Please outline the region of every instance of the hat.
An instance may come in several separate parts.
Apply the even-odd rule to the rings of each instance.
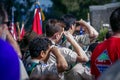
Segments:
[[[19,80],[20,78],[20,71],[19,62],[17,54],[14,50],[10,44],[0,39],[0,80]]]

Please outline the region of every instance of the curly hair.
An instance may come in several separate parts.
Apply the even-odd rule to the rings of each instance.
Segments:
[[[29,46],[30,54],[32,58],[35,58],[39,56],[41,51],[46,51],[47,50],[49,45],[51,45],[51,41],[49,39],[41,37],[38,37],[34,39],[30,42]]]

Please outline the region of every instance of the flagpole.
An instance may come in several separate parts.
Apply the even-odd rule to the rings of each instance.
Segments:
[[[17,27],[18,31],[18,41],[20,41],[20,31],[19,22],[16,22]]]
[[[90,26],[90,15],[88,11],[87,16],[87,22]]]
[[[20,31],[20,35],[21,34],[24,27],[24,22],[22,22],[22,27]]]

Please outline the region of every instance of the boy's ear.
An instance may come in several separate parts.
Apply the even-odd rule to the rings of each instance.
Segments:
[[[56,33],[55,38],[58,39],[59,37],[58,33],[57,35]]]
[[[56,35],[58,34],[55,34],[51,37],[54,39],[56,39]]]
[[[53,39],[57,39],[58,38],[58,34],[56,34],[58,33],[54,34]]]
[[[42,50],[40,54],[41,57],[43,58],[45,54],[43,50]]]
[[[72,24],[72,28],[75,28],[76,26],[76,24]]]
[[[74,25],[72,24],[69,29],[73,29]]]

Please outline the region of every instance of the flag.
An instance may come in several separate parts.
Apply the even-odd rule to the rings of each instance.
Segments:
[[[12,7],[12,21],[10,25],[9,30],[15,40],[17,40],[17,36],[16,27],[14,23],[14,13],[15,9],[16,8]]]
[[[41,10],[39,6],[40,5],[35,5],[35,10],[33,22],[32,26],[32,30],[38,34],[39,35],[43,34],[42,33],[42,23]]]
[[[20,33],[20,40],[22,40],[25,34],[24,23],[22,23],[22,27]]]
[[[16,26],[12,21],[9,28],[8,28],[11,34],[16,41],[17,39],[17,37]]]
[[[43,22],[45,20],[45,16],[42,10],[42,8],[40,8],[42,20]]]

